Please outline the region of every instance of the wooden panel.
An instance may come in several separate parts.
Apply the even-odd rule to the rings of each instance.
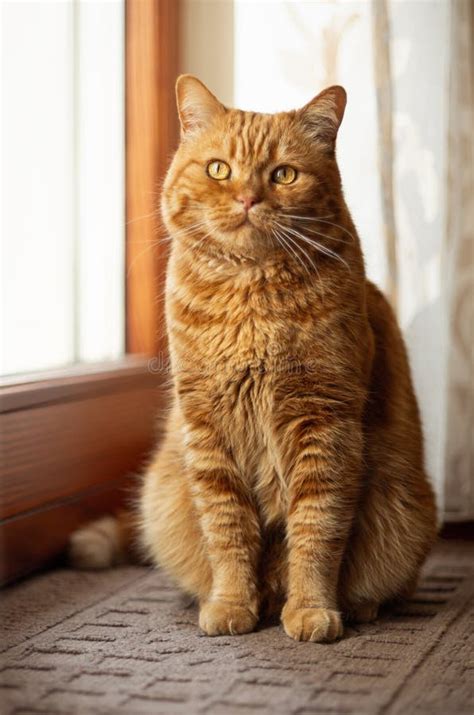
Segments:
[[[51,564],[64,553],[70,533],[85,522],[111,512],[128,503],[130,491],[130,482],[124,479],[111,481],[108,485],[77,494],[72,499],[54,504],[39,510],[6,520],[0,526],[0,583],[4,583],[28,574],[37,569]]]
[[[149,369],[148,361],[138,356],[127,356],[119,360],[86,364],[82,363],[70,365],[64,368],[0,378],[0,413],[41,405],[74,400],[94,396],[119,389],[124,390],[143,382],[153,386],[153,374]]]
[[[126,144],[127,292],[127,351],[156,355],[165,344],[163,309],[161,297],[167,253],[159,218],[159,199],[160,185],[178,138],[178,126],[174,90],[178,64],[178,2],[174,0],[128,0],[126,7]]]
[[[134,476],[143,466],[149,452],[156,442],[155,416],[163,406],[163,392],[160,388],[160,377],[149,372],[147,360],[124,360],[122,372],[117,364],[112,370],[61,376],[20,385],[11,385],[3,389],[0,419],[0,432],[2,436],[2,472],[0,482],[0,542],[3,552],[0,556],[0,565],[9,579],[41,566],[60,552],[69,533],[93,513],[108,511],[121,501],[120,484],[128,486],[129,496],[133,497]]]
[[[154,418],[158,400],[153,390],[140,384],[134,388],[94,397],[1,414],[0,421],[3,446],[3,465],[0,489],[0,519],[43,505],[55,499],[63,498],[97,484],[114,479],[134,469],[152,443]]]
[[[445,522],[440,532],[440,537],[444,539],[452,539],[468,541],[474,541],[474,521]]]

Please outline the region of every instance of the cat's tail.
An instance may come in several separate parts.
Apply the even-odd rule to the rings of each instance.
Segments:
[[[68,551],[68,561],[73,568],[84,569],[104,569],[128,563],[137,563],[141,561],[136,544],[137,526],[136,514],[130,510],[123,510],[114,515],[104,516],[87,524],[73,532],[69,540]]]

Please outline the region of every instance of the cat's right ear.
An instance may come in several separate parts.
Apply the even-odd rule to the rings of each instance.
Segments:
[[[208,89],[202,82],[192,75],[187,74],[179,76],[176,83],[176,96],[178,112],[183,136],[203,130],[218,114],[225,113],[226,109]]]

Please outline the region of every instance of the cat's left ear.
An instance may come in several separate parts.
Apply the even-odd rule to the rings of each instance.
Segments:
[[[176,96],[178,112],[181,125],[182,135],[184,136],[190,133],[198,132],[203,129],[219,114],[225,113],[226,109],[198,78],[188,74],[179,76],[176,85]]]
[[[343,87],[335,85],[325,89],[301,109],[297,112],[308,131],[312,135],[314,139],[325,145],[330,149],[334,149],[336,139],[338,130],[343,118],[346,104],[347,96]]]

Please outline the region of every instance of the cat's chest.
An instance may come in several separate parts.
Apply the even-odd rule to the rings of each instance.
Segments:
[[[224,289],[217,289],[205,299],[185,291],[176,291],[170,304],[170,335],[174,358],[174,378],[179,383],[185,383],[182,400],[207,405],[206,410],[212,416],[218,430],[228,445],[244,478],[249,480],[249,488],[255,492],[267,519],[282,511],[284,500],[281,473],[274,436],[273,420],[275,405],[276,386],[284,377],[286,370],[291,369],[304,339],[309,334],[310,311],[293,308],[292,296],[265,286],[226,285]]]
[[[309,310],[302,310],[290,291],[269,286],[256,281],[237,281],[215,286],[213,291],[203,295],[195,291],[175,291],[170,304],[170,319],[169,324],[171,341],[177,353],[183,358],[192,354],[194,360],[206,362],[208,366],[240,372],[267,369],[296,350],[307,337],[313,320]]]
[[[284,494],[281,490],[282,480],[274,429],[275,393],[275,374],[262,362],[260,366],[228,371],[227,379],[210,385],[210,389],[216,389],[213,399],[215,416],[224,439],[228,445],[241,475],[261,505],[265,519],[270,518],[270,514],[281,512]]]

